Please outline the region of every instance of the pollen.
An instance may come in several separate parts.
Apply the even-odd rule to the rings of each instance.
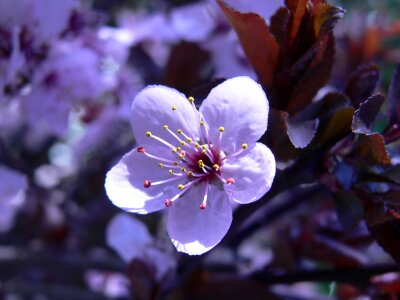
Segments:
[[[168,173],[172,175],[174,173],[172,169],[168,170]]]
[[[184,189],[184,185],[183,184],[179,184],[178,187],[179,190],[183,190]]]
[[[191,143],[193,140],[193,139],[189,137],[188,139],[187,137],[187,142]]]
[[[172,106],[172,110],[175,111],[177,110],[177,107],[176,106]]]
[[[205,123],[203,119],[201,122],[200,120],[200,125],[203,126],[205,125]]]
[[[146,134],[147,137],[149,137],[153,134],[149,131],[147,131]]]
[[[173,148],[171,149],[172,153],[176,153],[178,151],[177,148]]]
[[[183,159],[185,155],[184,156],[184,152],[182,152],[177,156],[181,159]]]
[[[205,144],[201,146],[203,147],[201,148],[206,149],[207,147],[207,145]]]
[[[178,129],[177,132],[178,134],[182,134],[182,130],[180,129]]]
[[[200,145],[197,141],[194,145],[196,148],[200,146]]]
[[[182,172],[186,172],[186,168],[182,167],[181,170]]]
[[[218,164],[214,164],[213,167],[214,170],[218,171],[220,168],[220,166]]]
[[[204,168],[205,166],[204,162],[202,161],[204,160],[200,160],[198,161],[198,165],[200,168]]]
[[[202,151],[201,151],[203,154],[207,152],[207,150],[206,149],[202,149]]]
[[[158,166],[161,168],[164,166],[163,163],[158,163]]]
[[[193,176],[193,172],[191,171],[190,170],[187,174],[189,175],[187,176]]]
[[[248,145],[245,143],[243,143],[241,147],[243,147],[241,148],[245,150],[248,149]]]
[[[181,141],[180,143],[183,147],[184,145],[185,147],[186,143],[185,141]]]
[[[188,101],[192,103],[194,102],[194,99],[191,95],[189,98],[188,96]]]
[[[181,147],[177,147],[177,150],[180,151],[183,149]]]
[[[176,161],[172,164],[174,164],[174,166],[178,166],[179,162]]]
[[[225,128],[221,126],[220,128],[219,126],[219,131],[222,132],[224,132]]]
[[[164,125],[163,128],[165,130],[167,130],[169,128],[168,125]]]

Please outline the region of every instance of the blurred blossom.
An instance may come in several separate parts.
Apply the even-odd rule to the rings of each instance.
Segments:
[[[138,94],[133,102],[132,111],[132,124],[134,135],[139,146],[125,155],[117,165],[108,172],[105,185],[108,196],[114,204],[130,212],[148,213],[168,207],[167,230],[177,250],[191,254],[201,254],[213,248],[224,236],[230,227],[232,216],[231,199],[242,204],[254,202],[260,198],[270,189],[275,173],[275,159],[270,150],[264,145],[256,142],[266,130],[269,110],[268,101],[264,92],[258,84],[248,77],[237,77],[224,82],[213,89],[197,111],[192,97],[187,98],[177,91],[163,86],[150,86]]]
[[[108,297],[113,298],[127,297],[130,295],[129,290],[129,280],[123,275],[118,273],[112,272],[106,272],[94,270],[86,272],[84,277],[87,284],[93,291],[104,294]]]
[[[106,235],[107,244],[117,252],[122,259],[128,263],[135,259],[140,259],[151,265],[155,268],[157,280],[160,280],[166,276],[177,264],[171,255],[161,249],[156,247],[154,238],[149,233],[146,226],[138,220],[123,213],[119,213],[112,219],[108,225]]]
[[[27,188],[27,183],[25,177],[20,173],[3,166],[0,166],[0,176],[1,180],[0,185],[0,232],[10,230],[13,225],[15,216],[20,208],[21,208],[25,201],[25,192]]]

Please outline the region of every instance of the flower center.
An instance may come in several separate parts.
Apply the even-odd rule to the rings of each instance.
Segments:
[[[173,154],[175,159],[171,159],[170,155],[163,156],[152,154],[150,148],[150,153],[142,146],[138,147],[137,151],[156,161],[158,167],[163,168],[171,177],[167,179],[153,182],[149,179],[144,180],[144,188],[168,183],[177,182],[178,193],[173,198],[164,200],[166,207],[170,207],[174,201],[181,197],[193,186],[205,183],[200,209],[205,209],[207,201],[209,185],[220,182],[229,185],[234,184],[234,178],[224,178],[221,173],[225,161],[229,158],[235,157],[248,148],[246,144],[242,144],[242,148],[238,151],[229,155],[220,149],[222,137],[225,130],[222,126],[216,129],[210,128],[199,111],[195,108],[193,96],[188,98],[191,104],[197,118],[199,136],[195,136],[194,132],[186,132],[179,128],[171,129],[167,124],[162,127],[166,134],[172,136],[175,141],[173,144],[161,137],[154,135],[149,131],[146,132],[146,136],[155,140]],[[209,130],[219,130],[219,139],[213,143],[209,138]],[[177,117],[181,119],[181,124],[187,124],[176,106],[172,106],[172,110],[177,113]]]

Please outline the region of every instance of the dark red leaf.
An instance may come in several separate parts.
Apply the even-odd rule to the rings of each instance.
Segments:
[[[274,79],[274,74],[277,66],[279,50],[278,43],[270,32],[269,28],[264,19],[255,13],[241,13],[228,6],[222,1],[218,0],[218,3],[224,13],[235,30],[238,36],[246,56],[255,70],[262,84],[266,86],[270,86]]]
[[[379,78],[379,74],[378,67],[374,64],[368,64],[366,65],[362,65],[355,70],[350,77],[345,89],[345,93],[350,99],[354,107],[358,108],[361,103],[371,96],[375,89],[378,83]]]
[[[396,68],[393,74],[390,85],[389,89],[387,105],[388,117],[388,126],[391,127],[391,126],[397,124],[397,126],[400,122],[400,63]]]
[[[353,117],[352,126],[352,131],[355,133],[364,134],[368,134],[372,133],[372,126],[383,102],[384,102],[384,95],[377,94],[370,97],[365,101],[361,103],[359,107],[355,112]]]
[[[347,134],[351,132],[351,127],[352,119],[354,112],[354,108],[345,107],[335,112],[329,121],[326,127],[323,131],[323,134],[320,142],[324,143],[331,142],[341,138]]]
[[[383,136],[377,133],[369,135],[359,135],[358,147],[356,149],[355,157],[361,160],[365,160],[373,164],[380,164],[385,165],[390,164],[390,158],[388,153],[385,147],[385,144]]]

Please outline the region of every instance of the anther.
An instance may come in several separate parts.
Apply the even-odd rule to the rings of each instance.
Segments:
[[[180,151],[183,149],[181,147],[177,147],[177,150]]]
[[[183,147],[184,145],[185,147],[186,143],[185,141],[181,141],[180,143]]]
[[[184,185],[183,184],[179,184],[178,187],[179,190],[183,190],[184,189]]]
[[[189,175],[187,176],[193,176],[193,172],[191,171],[190,170],[187,174]]]
[[[218,164],[214,164],[213,167],[215,171],[218,171],[220,167]]]
[[[178,129],[177,132],[178,134],[182,134],[182,130],[180,129]]]
[[[199,168],[204,168],[205,165],[203,161],[201,160],[199,160],[198,163]]]
[[[227,178],[226,180],[226,184],[230,185],[235,183],[235,182],[234,178]]]
[[[172,169],[168,170],[168,173],[172,175],[174,173]]]
[[[195,147],[199,147],[200,145],[197,141],[194,145]]]
[[[185,155],[184,152],[182,152],[177,156],[181,159],[183,159]]]
[[[176,153],[178,151],[177,148],[173,148],[171,149],[172,153]]]
[[[158,163],[158,166],[161,168],[164,166],[163,163]]]
[[[222,132],[224,132],[225,128],[224,130],[224,127],[219,127],[219,131]]]
[[[172,110],[175,111],[177,110],[177,107],[176,106],[172,106]]]
[[[163,128],[164,130],[168,130],[168,125],[164,125]]]
[[[144,188],[149,188],[150,187],[152,182],[149,180],[144,180]]]
[[[149,137],[153,134],[149,131],[147,131],[146,134],[147,137]]]
[[[202,151],[201,151],[203,154],[207,152],[207,150],[206,149],[202,149]]]
[[[141,146],[142,147],[138,147],[137,150],[137,152],[141,153],[145,153],[145,148]]]
[[[187,142],[191,143],[193,140],[192,138],[187,138]]]
[[[203,126],[205,125],[205,121],[203,119],[201,122],[200,120],[200,125]]]
[[[182,172],[186,172],[186,168],[182,167],[181,170]]]
[[[241,148],[245,150],[248,149],[248,145],[245,143],[243,143],[241,147],[243,147]]]
[[[201,203],[199,207],[200,209],[204,210],[206,207],[206,203]]]
[[[189,98],[188,96],[188,101],[192,103],[193,101],[194,103],[194,99],[191,95]]]
[[[174,166],[178,166],[179,162],[176,161],[172,164],[174,164]]]
[[[166,199],[165,201],[165,205],[166,207],[170,207],[172,203],[173,202],[169,199]]]

